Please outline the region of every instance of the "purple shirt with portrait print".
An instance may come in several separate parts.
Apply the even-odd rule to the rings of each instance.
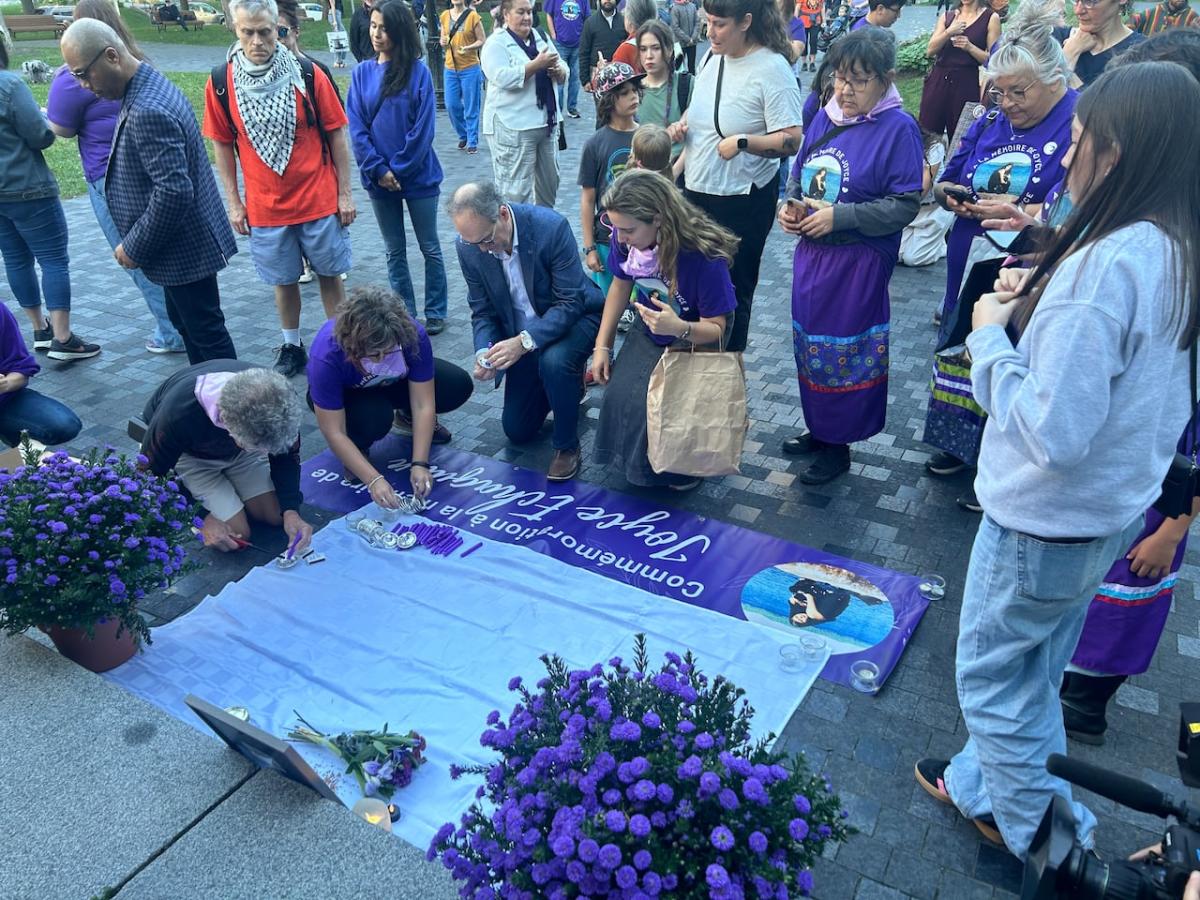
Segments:
[[[546,0],[544,7],[545,14],[553,18],[556,44],[568,47],[575,47],[579,45],[584,24],[590,13],[589,0]]]
[[[672,305],[682,320],[697,323],[700,319],[730,314],[736,307],[736,299],[727,264],[724,259],[709,259],[696,250],[681,250],[678,257],[676,274],[677,288]],[[607,265],[614,277],[635,282],[637,278],[627,273],[623,265],[628,256],[628,247],[620,242],[615,233],[610,239],[610,250]],[[675,342],[673,336],[648,334],[652,341],[662,347]],[[654,309],[642,290],[636,288],[637,302]],[[655,275],[662,281],[661,275]]]
[[[817,113],[805,135],[804,144],[793,166],[790,178],[798,180],[802,197],[830,204],[865,203],[893,195],[921,191],[924,151],[919,129],[913,117],[898,107],[880,112],[875,120],[850,126],[822,145],[820,139],[834,127],[824,108]],[[894,262],[898,255],[902,230],[882,236],[869,236],[857,231],[842,230],[834,235],[851,237],[857,242],[873,248]]]
[[[102,99],[80,84],[64,65],[56,73],[49,90],[46,108],[47,118],[52,124],[76,131],[79,152],[86,181],[93,182],[105,176],[114,132],[121,105],[118,101]]]
[[[366,373],[349,360],[334,338],[335,320],[330,319],[320,328],[309,349],[307,372],[310,395],[315,406],[329,410],[344,409],[344,391],[378,387],[405,378],[411,382],[428,382],[434,377],[434,358],[431,343],[425,330],[419,322],[415,323],[418,338],[417,353],[403,353],[408,372],[402,376]]]

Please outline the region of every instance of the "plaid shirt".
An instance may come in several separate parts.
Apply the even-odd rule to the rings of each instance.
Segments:
[[[178,286],[203,279],[224,268],[237,247],[193,112],[180,90],[149,64],[142,63],[128,84],[115,130],[104,190],[110,211],[121,235],[124,252],[141,267],[150,281],[163,286]]]

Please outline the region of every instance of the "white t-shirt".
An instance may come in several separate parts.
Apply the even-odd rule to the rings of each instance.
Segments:
[[[688,189],[698,192],[724,196],[749,194],[752,186],[761,187],[767,184],[779,169],[779,160],[760,157],[744,152],[727,161],[720,158],[716,148],[722,136],[763,135],[802,124],[802,98],[793,72],[785,57],[769,49],[760,47],[739,58],[709,55],[697,74],[687,115],[688,130],[685,140],[685,176]],[[717,81],[723,59],[725,64],[718,111],[716,108]],[[716,131],[715,110],[719,114],[720,134]]]

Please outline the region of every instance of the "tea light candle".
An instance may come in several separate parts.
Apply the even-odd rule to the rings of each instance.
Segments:
[[[824,653],[827,645],[825,640],[818,635],[810,634],[802,637],[799,642],[802,654],[806,659],[813,660],[819,659]]]
[[[860,692],[874,694],[878,689],[879,667],[871,660],[857,660],[852,663],[850,668],[851,686]]]
[[[362,798],[352,808],[352,812],[372,825],[390,833],[392,824],[392,819],[387,804],[377,798]]]
[[[923,576],[918,586],[919,593],[928,600],[934,601],[943,599],[945,596],[946,581],[944,577],[936,573],[932,573]]]
[[[795,644],[790,643],[782,645],[779,649],[780,667],[786,671],[799,671],[802,667],[802,653],[800,647]]]

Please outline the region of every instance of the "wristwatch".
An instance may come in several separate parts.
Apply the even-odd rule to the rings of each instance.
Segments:
[[[531,351],[535,349],[535,343],[532,337],[527,331],[524,330],[519,333],[521,344],[525,351]]]
[[[683,341],[687,341],[689,339],[692,329],[692,324],[687,322],[685,329],[679,336],[677,340]]]
[[[739,151],[748,149],[748,135],[742,134],[737,137],[737,147]]]
[[[583,252],[585,256],[597,250],[597,246],[593,244],[582,248],[582,252]]]

